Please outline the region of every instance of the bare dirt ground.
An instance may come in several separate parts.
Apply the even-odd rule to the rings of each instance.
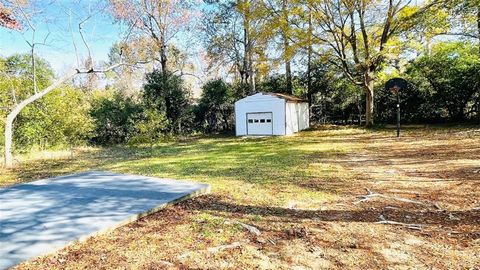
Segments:
[[[319,154],[314,151],[303,153],[306,161],[298,166],[303,170],[316,172],[295,181],[306,190],[328,192],[332,194],[331,199],[309,205],[292,201],[283,207],[274,204],[239,201],[228,190],[186,201],[111,232],[68,247],[56,253],[21,264],[15,269],[480,269],[480,129],[471,128],[446,130],[407,130],[400,139],[392,137],[391,131],[363,132],[358,131],[335,133],[321,129],[299,137],[309,136],[326,138],[314,142],[346,146],[347,150],[328,155]],[[327,172],[319,173],[315,166],[341,167],[348,173],[348,179],[341,179]],[[381,194],[363,197],[369,194]]]

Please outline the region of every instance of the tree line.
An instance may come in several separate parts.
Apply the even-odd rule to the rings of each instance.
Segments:
[[[42,99],[23,110],[16,119],[14,137],[17,149],[29,150],[33,147],[42,148],[73,146],[90,143],[104,145],[131,143],[150,143],[180,135],[232,131],[234,127],[234,102],[244,96],[242,83],[228,83],[221,79],[211,79],[203,85],[201,97],[194,101],[191,91],[181,76],[156,70],[146,74],[145,84],[139,92],[129,93],[113,87],[105,89],[90,89],[66,83]],[[433,45],[431,54],[420,57],[407,66],[402,76],[408,79],[410,85],[400,93],[403,121],[413,123],[435,123],[453,121],[477,120],[480,101],[480,58],[474,46],[458,42],[448,42]],[[362,114],[364,97],[346,79],[336,76],[327,65],[314,64],[314,80],[310,83],[319,89],[312,104],[312,119],[316,122],[359,123],[358,116]],[[0,58],[0,72],[4,77],[0,84],[0,107],[5,108],[22,99],[29,96],[31,80],[30,54]],[[396,96],[382,85],[388,77],[381,78],[377,90],[378,121],[384,123],[394,123]],[[287,92],[285,77],[271,76],[256,86],[260,92]],[[40,89],[54,80],[53,71],[45,60],[37,58],[37,82]],[[292,85],[301,96],[306,93],[308,79],[305,73],[292,77]],[[5,118],[5,110],[1,110],[1,117]],[[9,92],[12,88],[16,89],[15,93]]]
[[[196,1],[157,0],[137,1],[110,0],[98,6],[119,25],[127,26],[128,31],[111,47],[108,62],[97,68],[98,63],[93,59],[83,26],[88,23],[89,15],[78,23],[78,33],[84,43],[85,56],[77,58],[77,67],[63,77],[56,77],[46,61],[37,56],[35,39],[29,42],[30,54],[6,56],[0,59],[0,115],[3,120],[0,129],[4,135],[5,153],[10,153],[12,137],[17,149],[85,144],[152,143],[163,138],[185,134],[231,131],[234,127],[233,105],[236,100],[257,92],[281,92],[302,97],[310,103],[312,121],[320,123],[364,123],[368,125],[393,122],[395,99],[393,93],[383,87],[387,79],[403,76],[410,84],[400,93],[403,121],[410,122],[478,121],[480,115],[480,0],[430,0],[415,4],[407,0],[370,1],[366,0],[223,0],[204,0],[200,10]],[[40,12],[28,12],[28,1],[12,1],[0,5],[0,26],[20,32],[27,30],[35,32],[35,18]],[[200,56],[206,65],[200,79],[189,52],[177,46],[179,39],[187,39],[192,32],[205,50]],[[189,77],[202,80],[202,93],[200,99],[193,99]],[[105,86],[97,83],[100,77],[107,82]],[[135,87],[134,82],[141,82],[141,87]]]
[[[278,0],[256,1],[210,1],[216,8],[205,16],[206,47],[212,60],[211,64],[230,64],[239,81],[245,84],[245,92],[249,94],[258,91],[256,85],[268,79],[274,73],[278,73],[278,67],[283,67],[284,91],[291,94],[304,95],[312,105],[315,92],[323,90],[313,85],[315,68],[328,69],[347,84],[361,93],[364,104],[362,109],[367,125],[373,124],[376,115],[375,108],[375,89],[381,83],[380,79],[387,71],[392,75],[403,75],[403,70],[409,63],[403,60],[430,54],[433,44],[442,36],[455,37],[468,44],[477,44],[477,52],[480,52],[480,2],[476,0],[423,1],[419,6],[404,0],[379,1],[357,0],[346,1],[340,0]],[[294,76],[303,73],[306,80],[306,90],[299,94],[294,87]],[[293,65],[297,68],[297,74],[292,70]]]
[[[381,78],[385,76],[405,75],[405,69],[418,57],[430,54],[434,45],[440,41],[457,41],[475,46],[480,54],[480,0],[433,0],[415,4],[408,0],[375,1],[363,0],[264,0],[260,1],[244,0],[204,0],[206,7],[199,16],[191,7],[196,3],[188,1],[144,1],[139,3],[111,0],[114,18],[130,26],[138,36],[133,42],[119,45],[132,55],[138,56],[140,52],[149,51],[143,54],[144,60],[157,61],[159,70],[184,75],[183,67],[172,67],[172,62],[179,62],[168,50],[175,45],[174,39],[183,31],[197,30],[205,49],[209,75],[220,72],[231,81],[240,85],[242,97],[262,90],[262,85],[273,83],[275,77],[282,81],[274,90],[305,97],[312,106],[321,89],[314,85],[316,68],[327,69],[342,79],[349,88],[358,91],[363,103],[358,114],[363,114],[367,125],[373,124],[375,118],[384,112],[376,110],[375,89],[382,83]],[[305,87],[301,89],[296,88],[295,81],[302,77]],[[139,39],[145,42],[139,44]]]

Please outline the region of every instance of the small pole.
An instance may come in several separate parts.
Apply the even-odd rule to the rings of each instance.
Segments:
[[[400,137],[400,106],[399,93],[398,88],[396,92],[397,96],[397,137]]]

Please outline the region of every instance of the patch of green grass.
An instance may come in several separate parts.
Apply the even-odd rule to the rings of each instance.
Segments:
[[[72,157],[68,155],[51,159],[37,159],[30,157],[22,162],[16,169],[9,171],[3,170],[0,179],[1,185],[33,180],[72,172],[93,169],[197,181],[211,184],[214,192],[238,203],[248,204],[284,206],[293,201],[297,204],[314,204],[334,198],[336,192],[311,189],[307,184],[311,179],[322,178],[342,181],[348,179],[348,173],[338,166],[323,165],[323,160],[335,155],[340,155],[360,146],[354,143],[347,144],[334,139],[339,134],[361,134],[366,131],[360,129],[341,129],[337,130],[327,130],[307,131],[296,136],[286,137],[251,138],[221,137],[207,137],[175,142],[162,143],[152,147],[122,147],[81,149]]]
[[[203,238],[203,242],[208,242],[215,245],[220,243],[225,242],[232,237],[242,230],[241,226],[233,223],[224,218],[213,215],[209,213],[204,212],[194,215],[191,219],[190,226],[195,235],[199,235]]]
[[[184,179],[208,183],[212,185],[214,193],[221,195],[227,200],[242,204],[264,205],[284,207],[291,204],[305,208],[336,199],[338,195],[346,185],[339,185],[355,178],[351,171],[334,161],[340,160],[350,153],[359,152],[370,146],[372,136],[389,138],[394,136],[394,130],[385,128],[373,130],[355,127],[333,127],[325,126],[287,137],[245,138],[215,136],[195,138],[174,142],[161,143],[152,147],[127,146],[123,147],[77,149],[74,153],[66,152],[61,155],[50,154],[50,156],[43,154],[36,157],[31,154],[25,158],[20,158],[21,164],[12,170],[0,169],[0,182],[1,186],[74,172],[94,169],[178,179]],[[418,129],[407,129],[406,135],[413,135],[419,133]],[[422,131],[431,130],[438,132],[443,129],[429,128]]]

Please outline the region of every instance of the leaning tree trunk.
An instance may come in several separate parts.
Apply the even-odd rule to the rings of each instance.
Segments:
[[[59,87],[63,83],[74,76],[80,71],[74,70],[56,81],[51,85],[42,91],[35,94],[17,104],[7,116],[6,120],[5,129],[5,147],[4,151],[5,159],[5,167],[9,168],[13,167],[13,157],[12,153],[13,143],[13,135],[14,121],[18,115],[26,106],[39,99],[53,90]]]
[[[4,148],[5,154],[4,152],[5,163],[5,167],[9,168],[13,167],[12,145],[13,125],[13,119],[11,120],[7,117],[7,122],[5,128],[5,143]]]

